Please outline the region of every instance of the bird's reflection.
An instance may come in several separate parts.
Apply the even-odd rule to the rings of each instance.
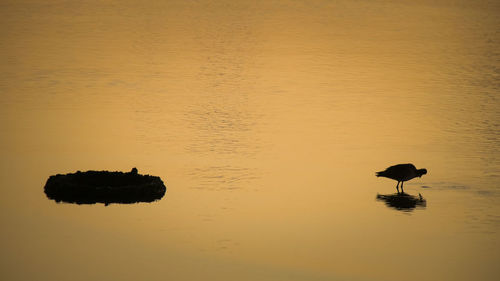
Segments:
[[[426,207],[426,201],[419,192],[418,197],[402,192],[400,193],[388,194],[377,194],[376,199],[379,201],[384,201],[387,207],[394,208],[401,211],[411,212],[416,208],[422,208],[422,209]]]

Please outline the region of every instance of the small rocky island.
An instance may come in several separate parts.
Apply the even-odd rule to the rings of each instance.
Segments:
[[[166,187],[160,177],[155,176],[138,174],[137,168],[133,168],[130,172],[90,171],[84,172],[78,171],[75,173],[53,175],[49,177],[44,188],[45,193],[49,199],[59,202],[82,204],[88,204],[103,203],[106,205],[113,203],[123,203],[127,204],[141,202],[151,202],[161,199],[164,195],[166,191]]]

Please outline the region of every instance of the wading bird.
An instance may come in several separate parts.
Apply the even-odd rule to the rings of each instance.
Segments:
[[[403,185],[404,181],[408,181],[416,177],[420,177],[428,172],[426,169],[418,169],[412,164],[399,164],[387,168],[386,170],[375,173],[377,177],[384,177],[392,179],[398,181],[396,188],[399,194],[399,184],[401,181],[401,191],[404,192]]]

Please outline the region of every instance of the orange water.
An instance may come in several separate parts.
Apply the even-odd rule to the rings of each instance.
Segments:
[[[494,1],[84,1],[22,1],[3,1],[0,5],[0,50],[2,57],[0,84],[0,224],[0,275],[2,280],[441,280],[495,280],[500,273],[500,186],[499,131],[500,6]],[[168,189],[162,201],[130,205],[84,205],[58,204],[46,198],[42,188],[50,175],[91,169],[128,171],[135,166],[140,172],[161,176]],[[375,199],[378,194],[394,194],[396,181],[374,177],[374,173],[393,164],[410,162],[430,173],[405,184],[406,193],[426,198],[427,206],[400,212]]]

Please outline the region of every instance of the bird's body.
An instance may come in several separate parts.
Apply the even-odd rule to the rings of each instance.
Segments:
[[[416,177],[421,177],[422,175],[427,173],[427,169],[418,169],[412,164],[399,164],[387,168],[386,170],[375,173],[377,177],[384,177],[392,179],[398,181],[398,183],[396,187],[399,193],[399,184],[401,181],[401,189],[404,193],[403,186],[403,182],[408,181]]]

